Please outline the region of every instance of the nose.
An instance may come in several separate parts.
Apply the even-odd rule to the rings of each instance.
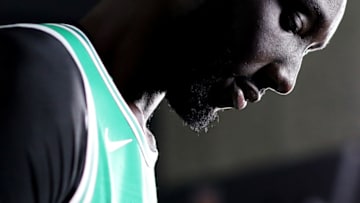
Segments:
[[[300,64],[298,65],[293,64],[293,67],[284,64],[280,62],[273,62],[268,64],[261,68],[253,75],[252,79],[258,88],[264,90],[271,89],[280,94],[286,95],[290,93],[293,89],[296,83],[296,79]]]

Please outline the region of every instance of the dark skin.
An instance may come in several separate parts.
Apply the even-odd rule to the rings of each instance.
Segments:
[[[162,99],[166,98],[172,107],[193,130],[200,131],[208,126],[217,116],[217,111],[230,108],[241,109],[245,108],[248,102],[257,102],[267,90],[272,90],[280,94],[288,94],[294,87],[303,58],[307,53],[324,48],[335,32],[343,16],[346,0],[295,0],[291,1],[281,0],[205,0],[201,1],[187,0],[168,1],[156,0],[151,1],[103,0],[95,9],[82,19],[81,24],[88,33],[123,96],[146,131],[145,124]]]

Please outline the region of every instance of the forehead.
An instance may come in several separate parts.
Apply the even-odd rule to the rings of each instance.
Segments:
[[[341,17],[342,18],[345,8],[346,4],[346,0],[305,0],[309,6],[311,6],[321,15],[324,19],[324,20],[329,22],[334,21],[340,21]]]

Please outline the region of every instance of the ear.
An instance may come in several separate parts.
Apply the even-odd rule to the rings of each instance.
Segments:
[[[168,4],[171,11],[174,15],[180,15],[195,9],[206,1],[207,0],[169,0]]]

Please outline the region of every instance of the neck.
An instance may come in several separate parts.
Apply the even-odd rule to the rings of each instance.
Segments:
[[[134,102],[129,104],[130,108],[138,120],[144,131],[146,131],[146,124],[153,113],[163,99],[165,95],[165,93],[155,93],[151,95],[147,94],[144,94],[142,98]]]
[[[159,9],[161,4],[154,1],[132,0],[133,1],[119,0],[115,1],[111,0],[102,0],[93,10],[80,21],[80,24],[89,36],[95,48],[99,54],[107,69],[121,93],[135,115],[141,125],[144,129],[148,120],[164,97],[165,94],[161,92],[151,91],[152,93],[146,90],[147,84],[137,76],[142,74],[143,72],[137,64],[140,59],[147,34],[151,25],[159,15]]]
[[[123,46],[131,40],[138,40],[145,37],[152,24],[160,17],[167,6],[160,0],[101,0],[85,17],[80,20],[80,24],[89,32],[94,40],[94,44],[100,53],[106,54],[115,51],[115,47],[122,45]],[[110,60],[108,56],[106,60]]]

